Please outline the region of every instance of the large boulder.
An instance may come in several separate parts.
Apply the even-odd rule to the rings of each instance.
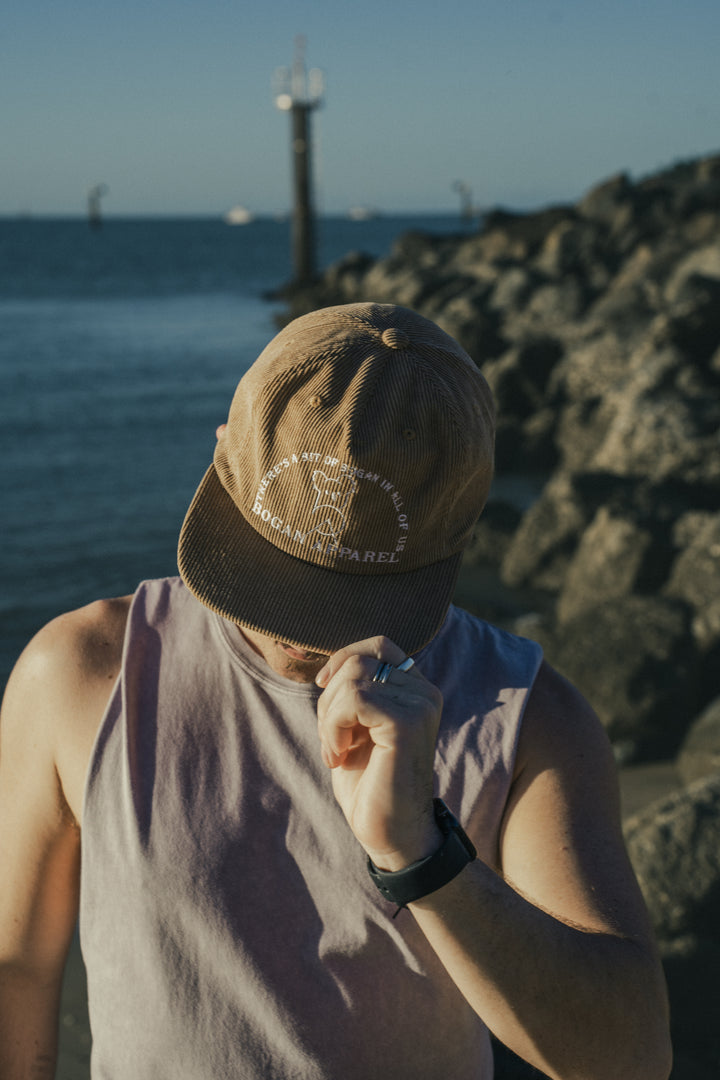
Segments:
[[[463,563],[467,566],[498,566],[522,516],[520,510],[514,505],[504,500],[491,498],[488,502],[474,529],[473,538],[463,554]]]
[[[621,261],[616,273],[593,303],[588,313],[589,321],[602,333],[612,330],[624,342],[637,338],[646,328],[650,320],[660,309],[662,297],[661,288],[655,279],[659,275],[663,281],[666,273],[658,265],[659,260],[656,247],[648,243],[639,243],[627,258]],[[685,251],[683,247],[679,247],[679,252]]]
[[[423,301],[436,287],[436,272],[431,268],[420,267],[412,263],[408,264],[399,259],[388,259],[375,262],[364,277],[362,287],[364,294],[382,303],[392,303],[411,308],[419,309]]]
[[[632,203],[634,188],[627,173],[622,172],[603,181],[591,189],[581,200],[578,205],[578,212],[583,217],[612,230],[618,219],[619,212]]]
[[[519,264],[505,267],[498,273],[489,300],[489,305],[493,309],[510,314],[514,314],[524,309],[530,297],[542,279],[540,275],[536,274],[531,268]]]
[[[720,343],[720,278],[697,273],[691,273],[674,284],[674,301],[669,306],[667,313],[658,322],[654,330],[654,336],[657,343],[662,344],[667,341],[676,346],[681,352],[685,361],[704,368]]]
[[[474,261],[479,260],[505,264],[512,262],[526,264],[539,254],[548,236],[559,223],[576,219],[577,215],[572,207],[561,205],[547,208],[530,214],[517,213],[500,208],[490,211],[486,216],[481,236],[462,244],[461,252]]]
[[[697,781],[646,808],[625,823],[625,836],[629,855],[646,901],[656,935],[665,942],[688,934],[720,943],[720,775],[716,774]]]
[[[561,621],[600,599],[630,594],[653,595],[669,588],[668,581],[673,573],[682,581],[682,566],[678,568],[678,556],[696,535],[694,527],[680,528],[684,522],[695,525],[698,515],[687,510],[702,498],[713,496],[681,481],[670,480],[654,483],[646,478],[618,477],[613,474],[586,472],[573,475],[573,490],[589,516],[589,523],[569,564],[558,601],[558,614]],[[697,627],[698,617],[717,596],[709,582],[698,603],[692,631],[701,649]],[[669,593],[693,606],[695,596],[678,582],[676,589]],[[688,570],[688,577],[693,580],[692,571]]]
[[[604,231],[587,222],[566,219],[558,223],[548,234],[535,263],[536,267],[551,278],[566,279],[570,274],[582,279],[585,286],[590,292],[594,293],[606,288],[611,278],[610,268],[605,264],[607,245],[603,242]]]
[[[602,602],[629,595],[637,591],[648,592],[665,570],[668,560],[664,532],[652,530],[648,521],[638,520],[638,515],[616,514],[609,506],[602,506],[583,534],[577,550],[569,564],[557,602],[557,618],[562,624]]]
[[[558,281],[550,281],[538,287],[532,295],[525,310],[525,318],[519,322],[519,332],[533,329],[537,332],[557,332],[579,318],[586,309],[590,300],[590,294],[582,279],[572,276]]]
[[[547,621],[523,622],[517,629],[540,642],[549,662],[576,685],[596,710],[613,744],[618,760],[623,763],[671,758],[675,754],[697,711],[697,655],[690,628],[690,613],[684,604],[657,597],[632,595],[603,601],[558,624]]]
[[[697,275],[704,279],[711,279],[720,280],[720,249],[716,243],[702,246],[691,251],[678,260],[665,285],[664,294],[667,301],[671,304],[683,299],[688,281]]]
[[[546,485],[537,501],[526,512],[502,562],[501,575],[503,582],[510,587],[531,587],[553,591],[558,590],[562,584],[569,562],[587,522],[587,512],[573,485],[573,479],[568,473],[556,473]]]
[[[337,303],[353,302],[361,290],[363,280],[376,261],[373,257],[366,253],[354,251],[348,253],[334,264],[325,272],[323,282],[324,286]]]
[[[720,696],[711,702],[692,725],[684,740],[677,758],[677,769],[681,779],[687,784],[714,774],[720,775]]]
[[[565,357],[554,373],[548,392],[558,408],[557,443],[565,469],[602,469],[623,476],[646,476],[656,481],[678,476],[696,483],[717,483],[720,478],[720,401],[715,360],[720,344],[720,279],[689,273],[675,281],[672,304],[663,300],[661,281],[651,301],[652,282],[645,278],[641,286],[617,291],[618,308],[611,319],[608,311],[594,306],[587,333],[573,339],[564,332]],[[602,304],[615,304],[612,288],[603,296]]]
[[[660,348],[649,339],[634,357],[632,374],[610,392],[604,406],[614,413],[604,439],[592,458],[590,467],[624,476],[644,476],[657,483],[672,477],[696,484],[720,484],[720,399],[704,385],[681,385],[687,368],[685,360],[677,348],[671,345]]]
[[[686,600],[699,614],[710,605],[720,604],[720,513],[712,513],[705,511],[694,511],[683,515],[678,521],[674,530],[674,541],[681,551],[674,563],[667,587],[667,594]]]
[[[690,605],[694,613],[692,627],[697,645],[702,657],[701,696],[704,703],[720,693],[720,514],[694,510],[680,517],[673,531],[673,539],[680,552],[673,565],[665,591],[669,596],[679,598]]]
[[[630,587],[630,579],[646,593],[664,581],[669,568],[670,533],[674,520],[687,509],[688,499],[684,488],[671,483],[653,484],[643,479],[600,471],[569,472],[558,470],[551,477],[536,500],[525,513],[503,559],[501,573],[504,583],[510,587],[531,587],[557,592],[565,587],[567,574],[575,559],[586,529],[595,521],[594,535],[597,540],[604,531],[607,535],[607,555],[611,554],[617,541],[609,538],[620,530],[619,519],[626,519],[628,531],[636,530],[636,537],[648,531],[652,539],[651,549],[641,563],[637,578],[623,569],[627,585],[620,590],[613,588],[613,595]],[[593,553],[587,541],[583,555],[587,558],[602,562],[602,553]],[[635,558],[628,543],[626,549],[628,557]]]
[[[545,403],[550,376],[563,355],[562,342],[545,334],[526,340],[504,353],[501,358],[483,367],[483,372],[493,392],[499,413],[506,413],[525,419]]]
[[[460,343],[479,367],[484,367],[486,362],[500,355],[508,346],[500,331],[501,321],[498,313],[488,305],[488,288],[483,284],[476,281],[462,285],[459,279],[448,279],[445,288],[439,290],[422,304],[422,314],[431,319]]]
[[[546,405],[548,380],[563,354],[563,346],[557,339],[543,335],[522,342],[505,352],[497,359],[484,364],[482,370],[493,392],[498,411],[496,438],[496,462],[499,472],[520,471],[531,469],[549,472],[556,462],[556,441],[555,437],[556,411]]]
[[[568,344],[564,355],[552,372],[548,387],[549,398],[557,403],[558,416],[555,437],[563,468],[575,472],[585,469],[604,440],[615,413],[614,402],[607,397],[628,374],[629,352],[627,345],[615,332],[606,330]]]
[[[717,1021],[717,990],[720,980],[720,772],[700,780],[653,803],[625,823],[625,835],[628,852],[642,890],[659,944],[670,996],[672,1037],[675,1053],[674,1080],[710,1080],[716,1076],[720,1057],[720,1027]]]

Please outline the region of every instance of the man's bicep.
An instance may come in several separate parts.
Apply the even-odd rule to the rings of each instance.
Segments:
[[[644,941],[650,938],[649,924],[640,891],[626,853],[621,830],[617,781],[611,747],[597,717],[578,692],[544,664],[524,717],[518,752],[518,769],[504,818],[501,839],[502,871],[508,882],[534,903],[566,922],[594,931],[614,933]]]

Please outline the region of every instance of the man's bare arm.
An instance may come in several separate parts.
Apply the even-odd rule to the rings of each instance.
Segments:
[[[671,1070],[665,986],[644,906],[624,849],[620,827],[617,790],[610,747],[598,721],[582,698],[550,669],[544,668],[524,723],[520,747],[520,768],[505,816],[501,846],[502,872],[498,875],[478,860],[445,888],[410,907],[465,996],[506,1044],[553,1078],[569,1080],[665,1080]]]
[[[446,885],[409,908],[467,1000],[499,1038],[524,1058],[557,1080],[665,1080],[671,1067],[664,982],[640,894],[624,850],[611,750],[598,720],[580,695],[545,665],[529,701],[518,752],[518,771],[505,815],[501,844],[502,867],[490,867],[477,859]],[[433,693],[424,694],[420,675],[393,676],[386,693],[368,679],[377,666],[373,653],[397,664],[402,655],[388,643],[359,643],[363,659],[349,649],[336,654],[318,680],[328,688],[318,707],[324,760],[333,767],[334,790],[356,835],[377,864],[393,871],[431,851],[426,747],[432,728]],[[402,709],[411,701],[423,702],[408,720]]]
[[[58,1009],[64,964],[77,917],[79,885],[79,816],[89,748],[110,692],[124,625],[122,602],[104,602],[54,620],[27,647],[10,678],[3,703],[0,733],[0,861],[3,884],[0,894],[0,1075],[6,1080],[53,1077],[57,1050]]]

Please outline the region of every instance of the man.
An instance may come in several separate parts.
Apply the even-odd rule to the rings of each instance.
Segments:
[[[599,723],[581,697],[542,661],[539,648],[449,606],[462,553],[488,494],[492,471],[493,409],[487,385],[464,351],[435,325],[403,308],[363,303],[318,311],[293,322],[272,341],[238,386],[216,453],[185,519],[179,546],[180,579],[142,583],[133,597],[100,602],[53,621],[29,644],[9,684],[4,708],[1,764],[3,892],[0,901],[0,1074],[8,1080],[53,1075],[60,976],[78,911],[89,986],[94,1075],[111,1080],[237,1078],[488,1078],[493,1074],[488,1030],[549,1075],[567,1080],[663,1080],[670,1070],[664,986],[644,907],[623,847],[611,753]]]

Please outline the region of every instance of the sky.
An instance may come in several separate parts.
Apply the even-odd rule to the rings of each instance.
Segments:
[[[297,35],[305,37],[307,66],[324,71],[323,105],[312,113],[316,202],[320,213],[337,214],[359,205],[389,213],[453,212],[460,206],[455,181],[468,184],[478,209],[499,205],[522,209],[575,200],[601,180],[624,170],[636,179],[683,159],[720,152],[720,0],[367,0],[363,4],[326,0],[26,0],[5,6],[0,37],[0,215],[83,215],[89,187],[106,183],[106,215],[220,215],[238,203],[257,215],[287,212],[292,199],[289,115],[275,108],[271,81],[277,68],[292,65]]]

